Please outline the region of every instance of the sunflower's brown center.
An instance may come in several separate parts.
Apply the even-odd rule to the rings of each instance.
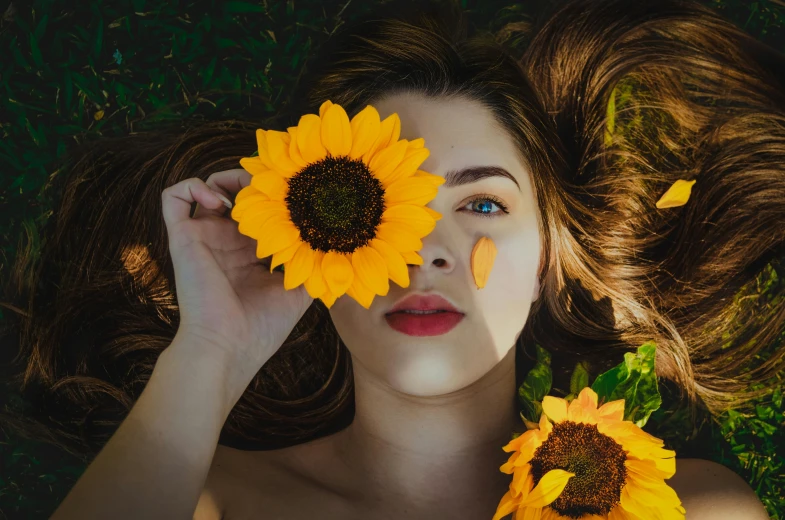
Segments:
[[[309,165],[289,179],[288,193],[285,199],[293,224],[301,231],[301,239],[309,244],[312,249],[324,252],[333,251],[348,253],[366,245],[374,238],[384,210],[384,190],[381,183],[361,160],[353,160],[346,156],[334,157],[329,155],[324,159]]]
[[[620,501],[621,490],[626,480],[625,453],[620,445],[610,437],[599,432],[596,425],[566,421],[553,424],[553,429],[548,438],[534,453],[531,463],[531,471],[535,486],[548,471],[555,469],[562,469],[575,474],[568,482],[560,496],[548,506],[563,516],[576,519],[588,514],[605,515]]]

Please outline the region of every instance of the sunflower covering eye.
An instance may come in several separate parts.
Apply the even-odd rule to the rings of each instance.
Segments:
[[[422,248],[421,239],[432,231],[442,215],[424,206],[434,198],[444,178],[418,169],[429,155],[422,138],[412,140],[400,139],[400,120],[396,113],[381,121],[378,111],[369,104],[350,121],[343,107],[328,100],[320,106],[319,113],[302,115],[297,126],[288,128],[286,132],[257,129],[258,156],[241,158],[240,165],[252,175],[251,183],[238,193],[231,214],[241,233],[258,241],[257,258],[272,256],[270,271],[283,264],[285,289],[290,290],[303,284],[311,297],[321,299],[329,309],[338,297],[347,294],[367,309],[376,295],[387,295],[390,279],[405,288],[409,286],[408,264],[422,265],[423,260],[416,252]]]

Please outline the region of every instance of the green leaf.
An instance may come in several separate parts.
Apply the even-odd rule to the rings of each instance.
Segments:
[[[29,34],[29,41],[31,49],[31,55],[38,69],[40,69],[44,67],[42,55],[40,48],[34,34]]]
[[[34,34],[35,39],[41,41],[45,33],[48,20],[48,14],[44,14],[39,22],[36,27]]]
[[[588,386],[589,374],[585,362],[578,362],[576,365],[572,374],[570,382],[570,393],[576,396],[579,394],[582,389]]]
[[[534,367],[530,370],[525,379],[518,390],[518,395],[522,413],[527,419],[534,422],[538,421],[542,413],[542,409],[541,402],[551,389],[552,381],[552,373],[550,365],[551,357],[547,351],[538,345],[535,345],[537,353],[537,360]]]
[[[629,352],[624,354],[624,360],[621,364],[598,376],[591,387],[598,395],[599,404],[620,399],[625,399],[625,412],[624,419],[634,422],[637,426],[642,427],[646,424],[652,412],[661,407],[662,401],[657,384],[657,379],[654,369],[656,346],[654,342],[650,341],[645,343],[638,348],[636,353]]]
[[[93,52],[96,56],[100,55],[101,49],[102,49],[103,33],[104,29],[103,28],[104,22],[102,17],[97,25],[96,35],[94,43]]]
[[[207,86],[212,78],[216,63],[217,58],[215,55],[205,70],[203,78],[203,85]]]

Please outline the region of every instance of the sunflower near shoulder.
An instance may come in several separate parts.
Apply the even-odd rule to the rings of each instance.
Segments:
[[[508,443],[503,449],[513,453],[500,470],[514,475],[510,488],[501,500],[493,520],[498,520],[513,512],[515,519],[559,520],[563,519],[606,520],[635,520],[655,517],[670,520],[684,520],[685,510],[674,490],[663,481],[675,474],[675,451],[663,449],[664,442],[645,432],[632,422],[623,420],[624,399],[615,400],[598,407],[598,395],[589,387],[585,387],[572,402],[546,395],[542,402],[543,411],[539,424]]]

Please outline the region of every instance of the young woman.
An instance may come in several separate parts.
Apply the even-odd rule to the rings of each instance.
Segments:
[[[130,136],[84,150],[65,178],[62,199],[45,235],[48,239],[33,279],[22,278],[24,263],[17,264],[18,284],[30,293],[29,319],[21,323],[22,388],[68,449],[97,455],[52,518],[345,519],[491,519],[511,477],[498,470],[509,455],[501,450],[513,431],[523,431],[514,396],[526,369],[523,346],[539,343],[554,353],[554,366],[585,359],[596,373],[618,362],[622,354],[653,338],[658,345],[657,374],[683,388],[685,398],[716,411],[749,397],[738,380],[738,356],[752,356],[784,328],[785,315],[777,309],[754,336],[759,341],[738,343],[731,297],[782,251],[785,230],[784,59],[696,3],[669,0],[648,2],[574,0],[559,7],[535,32],[523,56],[517,60],[487,37],[470,35],[460,10],[400,1],[377,16],[348,28],[323,49],[290,105],[274,122],[206,123],[186,131]],[[401,139],[423,138],[431,154],[420,168],[448,180],[428,206],[443,216],[418,250],[423,262],[408,264],[409,287],[394,284],[367,309],[345,296],[328,309],[301,286],[287,292],[280,272],[270,272],[270,258],[256,259],[256,241],[242,234],[209,188],[232,200],[252,175],[236,165],[254,151],[255,128],[285,129],[326,100],[342,105],[351,117],[371,103],[383,118],[398,113]],[[668,482],[680,496],[689,520],[768,518],[749,486],[723,466],[695,459],[678,459],[676,475]],[[419,295],[452,307],[459,318],[451,329],[424,336],[405,328],[391,312]],[[476,290],[468,261],[476,238],[492,235],[499,254],[486,288]],[[661,210],[654,207],[661,194],[679,178],[697,179],[687,205]],[[619,100],[614,122],[627,132],[612,132],[606,117],[611,92],[621,84],[631,88],[626,107]],[[763,378],[782,368],[780,352],[752,375]]]

